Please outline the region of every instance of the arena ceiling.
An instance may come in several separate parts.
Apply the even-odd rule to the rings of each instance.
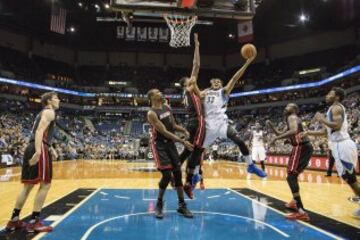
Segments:
[[[114,17],[114,13],[105,8],[106,0],[58,0],[67,10],[67,29],[75,26],[76,32],[68,32],[64,35],[49,32],[51,9],[51,0],[1,0],[0,5],[0,27],[10,29],[48,41],[69,45],[79,49],[114,50],[142,50],[156,49],[156,51],[175,51],[164,44],[155,45],[151,43],[143,43],[122,41],[116,38],[116,26],[126,23],[112,22],[98,22],[96,17]],[[350,0],[261,0],[254,19],[255,44],[262,45],[292,39],[322,31],[345,28],[360,23],[359,13],[360,5],[359,1]],[[195,26],[194,31],[199,32],[200,38],[207,40],[202,42],[202,51],[212,53],[223,53],[240,48],[236,38],[237,30],[237,20],[215,19],[213,26]],[[306,17],[306,21],[302,22],[298,18],[302,14]],[[139,25],[149,25],[149,23],[135,23]],[[234,2],[237,0],[228,0]],[[98,9],[95,4],[99,5]]]

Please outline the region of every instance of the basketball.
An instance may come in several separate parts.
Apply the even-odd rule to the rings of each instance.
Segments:
[[[252,44],[245,44],[241,49],[241,54],[243,58],[248,59],[252,57],[257,55],[257,51],[255,46]]]

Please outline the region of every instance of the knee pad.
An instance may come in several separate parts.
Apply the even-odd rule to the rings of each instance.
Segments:
[[[296,193],[299,192],[299,186],[297,178],[299,176],[290,174],[287,177],[287,181],[291,190],[292,193]]]
[[[341,176],[343,180],[344,180],[350,185],[354,184],[357,180],[356,177],[355,170],[353,170],[352,173],[350,173],[347,171]]]

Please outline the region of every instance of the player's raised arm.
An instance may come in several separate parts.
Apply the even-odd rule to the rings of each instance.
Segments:
[[[189,91],[191,91],[195,93],[195,94],[201,98],[204,98],[205,96],[206,90],[200,90],[197,83],[197,78],[193,77],[191,77],[190,80],[190,84],[189,89],[190,87]]]
[[[237,71],[229,81],[225,87],[224,88],[224,95],[226,96],[230,95],[230,94],[234,88],[239,79],[242,77],[248,67],[252,62],[255,59],[256,55],[254,55],[254,56],[246,60],[245,64]]]
[[[198,77],[200,66],[200,60],[199,45],[198,36],[196,32],[194,35],[194,39],[195,47],[194,51],[193,66],[191,74],[191,77],[193,77],[197,79]]]

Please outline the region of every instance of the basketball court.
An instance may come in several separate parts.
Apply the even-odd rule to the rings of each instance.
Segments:
[[[236,162],[218,161],[211,165],[204,164],[206,190],[196,190],[194,200],[186,199],[189,207],[194,213],[194,219],[186,219],[176,212],[177,205],[176,194],[172,189],[166,193],[165,218],[158,221],[153,214],[156,201],[159,174],[152,163],[135,163],[124,161],[102,161],[78,160],[54,163],[55,178],[43,212],[44,221],[54,226],[54,231],[48,234],[34,235],[23,232],[16,232],[9,235],[2,231],[0,235],[0,239],[22,239],[25,235],[27,239],[110,239],[183,239],[215,239],[250,239],[357,239],[360,233],[358,222],[348,214],[355,206],[346,200],[346,196],[352,195],[345,183],[337,177],[325,178],[322,172],[306,171],[301,175],[301,190],[304,195],[304,204],[310,212],[311,219],[310,223],[286,220],[283,215],[289,212],[283,205],[291,198],[286,181],[286,168],[268,166],[268,179],[264,181],[254,177],[250,180],[246,180],[245,165]],[[1,169],[0,194],[4,197],[0,200],[4,210],[0,215],[2,227],[7,222],[17,194],[21,187],[19,183],[20,168]],[[30,215],[32,207],[30,200],[23,209],[22,216]]]

